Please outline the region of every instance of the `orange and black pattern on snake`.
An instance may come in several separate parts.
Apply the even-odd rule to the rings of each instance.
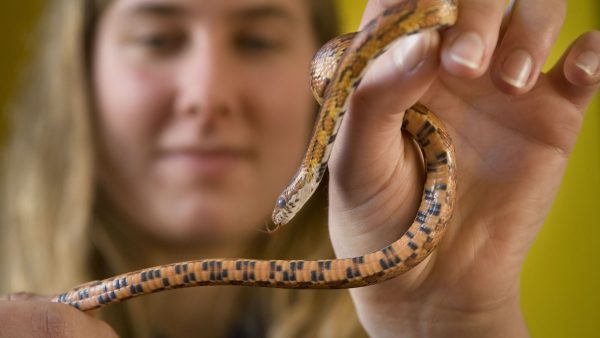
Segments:
[[[68,304],[85,311],[138,296],[171,289],[207,285],[235,285],[288,288],[325,289],[360,287],[387,280],[407,271],[420,262],[432,252],[441,238],[451,217],[456,193],[455,160],[453,145],[442,123],[423,105],[417,104],[406,111],[402,129],[414,137],[422,152],[427,172],[420,206],[415,219],[403,236],[380,250],[359,257],[305,261],[299,260],[205,259],[165,265],[128,273],[101,281],[95,281],[79,286],[56,297],[53,301]],[[360,32],[345,36],[328,44],[318,53],[313,62],[313,90],[322,104],[308,149],[299,171],[277,201],[272,219],[276,225],[285,224],[302,206],[314,191],[322,178],[338,131],[352,95],[358,86],[368,65],[397,38],[427,29],[444,27],[454,23],[457,15],[456,3],[450,0],[409,0],[392,7],[373,20]],[[341,59],[332,66],[326,59],[342,53]]]

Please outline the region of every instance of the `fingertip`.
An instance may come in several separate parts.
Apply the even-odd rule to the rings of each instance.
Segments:
[[[359,126],[360,130],[359,134],[364,135],[363,130],[382,131],[397,133],[397,128],[401,123],[404,111],[420,99],[435,79],[439,69],[439,35],[435,30],[420,32],[421,37],[413,37],[399,41],[391,50],[381,56],[366,73],[356,92],[352,95],[350,113],[346,121],[352,121],[346,125]],[[386,127],[382,129],[382,119]]]
[[[494,65],[491,72],[491,77],[496,87],[504,93],[512,95],[518,95],[526,93],[533,88],[537,80],[539,73],[539,66],[536,61],[531,52],[523,48],[517,48],[495,59]]]
[[[459,4],[459,13],[456,24],[445,31],[443,38],[444,39],[441,56],[441,60],[444,71],[452,76],[465,79],[475,79],[486,73],[490,65],[491,59],[497,43],[505,5],[504,0],[461,0]]]
[[[432,52],[437,50],[439,43],[439,36],[436,30],[427,30],[420,33],[402,38],[392,48],[392,59],[397,73],[409,74],[417,70]]]
[[[586,33],[579,37],[563,55],[559,62],[552,68],[548,74],[551,82],[558,92],[568,100],[581,107],[585,107],[593,96],[597,91],[600,84],[600,31],[592,31]]]
[[[571,52],[564,67],[565,76],[568,81],[575,85],[582,86],[592,86],[598,84],[600,81],[600,56],[597,51],[587,50],[582,51],[580,50]]]
[[[369,104],[379,105],[384,102],[392,101],[394,102],[398,100],[397,91],[403,89],[407,98],[413,96],[408,93],[420,92],[427,82],[432,81],[437,71],[439,63],[438,52],[440,38],[436,30],[427,30],[417,34],[402,38],[395,42],[389,51],[376,60],[373,66],[369,68],[354,98],[361,102],[374,102]]]
[[[451,75],[462,78],[471,79],[479,77],[486,71],[488,64],[487,46],[480,34],[474,31],[460,31],[456,28],[446,33],[442,51],[441,60],[444,70]]]

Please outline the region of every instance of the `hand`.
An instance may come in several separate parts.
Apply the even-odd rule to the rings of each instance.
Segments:
[[[461,0],[458,24],[443,33],[440,54],[436,35],[427,35],[406,44],[414,46],[400,70],[394,66],[392,54],[382,56],[356,93],[330,162],[330,224],[333,244],[338,256],[345,257],[363,254],[380,248],[399,237],[412,221],[420,198],[422,181],[417,150],[398,133],[405,109],[419,99],[445,122],[456,146],[459,179],[457,209],[445,237],[434,254],[408,273],[385,283],[352,291],[361,321],[371,336],[396,336],[400,330],[408,336],[491,336],[514,337],[527,335],[519,307],[519,273],[526,254],[550,209],[589,101],[597,90],[600,79],[596,58],[600,57],[600,31],[583,34],[547,74],[539,73],[565,16],[566,0],[522,0],[505,16],[504,0]],[[394,2],[370,0],[365,13],[365,22]],[[452,49],[461,33],[468,33],[461,43],[466,49]],[[438,54],[443,68],[438,71]]]
[[[23,293],[0,296],[0,337],[59,337],[63,338],[80,337],[117,337],[116,333],[106,323],[96,319],[90,315],[63,304],[50,303],[51,297],[46,297]]]

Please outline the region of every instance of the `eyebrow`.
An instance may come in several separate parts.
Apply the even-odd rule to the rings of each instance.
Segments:
[[[265,4],[263,5],[253,6],[232,11],[229,16],[234,19],[242,20],[246,21],[250,21],[268,18],[277,18],[282,19],[288,21],[294,21],[295,17],[291,12],[283,7],[277,5],[271,4]]]
[[[188,13],[184,9],[178,6],[172,4],[162,3],[145,3],[139,4],[131,8],[127,13],[134,16],[142,15],[140,16],[146,15],[166,17],[179,17],[184,16]]]
[[[238,21],[252,21],[270,19],[280,19],[290,23],[295,21],[295,17],[292,12],[279,5],[273,4],[262,4],[233,10],[226,14],[226,18]],[[162,17],[171,17],[178,18],[191,15],[184,7],[172,4],[159,2],[147,2],[138,4],[127,11],[127,14],[134,16],[144,16],[146,15]]]

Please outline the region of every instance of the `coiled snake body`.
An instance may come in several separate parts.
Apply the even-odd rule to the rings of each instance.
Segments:
[[[206,259],[159,266],[125,274],[79,286],[54,298],[54,302],[65,303],[85,311],[138,296],[169,289],[206,285],[236,285],[307,289],[360,287],[390,279],[408,270],[420,262],[432,252],[443,234],[452,213],[455,195],[454,151],[449,137],[440,121],[424,105],[416,104],[406,112],[403,129],[414,137],[422,151],[427,171],[424,192],[415,220],[401,238],[380,250],[359,257],[312,261],[296,260]],[[397,38],[431,28],[438,28],[454,24],[457,14],[455,0],[408,0],[390,8],[372,21],[360,32],[345,36],[326,45],[313,61],[313,91],[317,92],[317,99],[323,101],[307,153],[300,169],[288,187],[277,200],[272,219],[276,225],[284,224],[300,209],[316,188],[325,172],[333,143],[352,94],[359,84],[368,65]],[[346,50],[336,67],[321,63],[329,56],[340,53],[341,48]]]

